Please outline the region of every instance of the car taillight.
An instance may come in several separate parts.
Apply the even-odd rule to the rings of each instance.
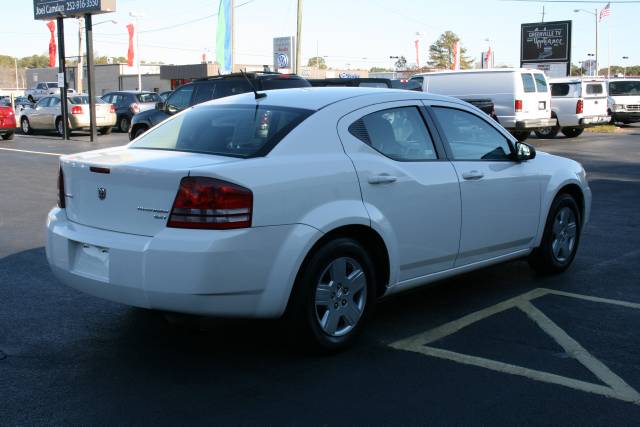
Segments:
[[[58,188],[58,207],[63,209],[66,208],[65,194],[64,181],[64,177],[63,172],[61,167],[60,166],[59,172],[57,188]]]
[[[515,100],[515,112],[522,112],[523,108],[523,101],[521,100]]]
[[[83,108],[80,106],[73,106],[71,109],[71,114],[78,115],[80,114],[84,114]]]
[[[170,216],[167,226],[173,228],[205,229],[222,230],[245,228],[251,228],[253,200],[253,194],[249,189],[217,179],[205,177],[187,177],[182,179]]]
[[[110,107],[110,113],[116,113],[116,106],[113,104],[111,104]]]
[[[130,106],[131,111],[135,114],[139,113],[140,111],[140,107],[138,103],[132,103]]]
[[[576,114],[582,114],[584,110],[584,101],[581,99],[577,101],[576,108]]]

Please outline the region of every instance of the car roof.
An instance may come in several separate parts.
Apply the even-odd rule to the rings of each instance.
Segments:
[[[521,68],[492,68],[490,69],[478,69],[456,70],[445,70],[415,74],[411,77],[421,77],[434,75],[467,74],[480,74],[487,73],[485,74],[496,73],[507,73],[526,72],[530,73],[532,72],[545,73],[541,70]]]
[[[156,92],[150,91],[145,91],[127,90],[123,90],[121,91],[117,91],[109,92],[103,96],[111,94],[145,94],[150,93],[148,94],[153,94]]]
[[[608,79],[608,82],[617,82],[632,81],[636,81],[634,82],[640,81],[640,78],[616,78],[614,79]]]
[[[427,100],[439,100],[465,104],[454,98],[421,92],[404,90],[361,87],[309,87],[307,88],[298,88],[263,91],[267,96],[257,101],[260,105],[278,106],[314,110],[319,110],[333,104],[346,100],[360,97],[377,96],[382,98],[386,101],[396,101],[422,99]],[[244,104],[256,104],[254,93],[250,92],[242,94],[213,100],[199,105]]]
[[[604,83],[604,81],[605,80],[594,77],[587,77],[583,78],[577,77],[564,77],[560,78],[551,78],[548,80],[550,84],[557,83],[577,83],[588,82],[592,83],[596,82],[599,83]]]

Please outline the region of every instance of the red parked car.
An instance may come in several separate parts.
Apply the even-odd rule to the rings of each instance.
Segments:
[[[10,98],[4,97],[0,97],[0,137],[4,140],[12,140],[14,136],[17,126],[15,114]]]

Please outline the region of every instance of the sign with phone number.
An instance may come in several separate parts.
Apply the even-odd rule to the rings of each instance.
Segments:
[[[41,20],[62,17],[73,17],[82,16],[88,14],[98,14],[111,12],[115,12],[116,8],[116,0],[34,0],[34,19]]]

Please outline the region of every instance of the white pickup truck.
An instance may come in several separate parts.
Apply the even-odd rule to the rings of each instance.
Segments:
[[[534,131],[539,138],[548,139],[555,138],[560,131],[568,138],[574,138],[582,134],[585,128],[611,122],[607,109],[607,94],[606,81],[592,78],[585,79],[572,77],[566,78],[550,79],[549,83],[551,87],[551,101],[552,117],[557,118],[557,125],[553,127],[542,128]]]
[[[37,102],[41,98],[45,96],[54,95],[60,95],[60,90],[57,82],[43,82],[37,84],[35,88],[26,90],[24,95],[32,102]],[[71,89],[68,89],[67,92],[69,95],[76,94],[75,90]]]

